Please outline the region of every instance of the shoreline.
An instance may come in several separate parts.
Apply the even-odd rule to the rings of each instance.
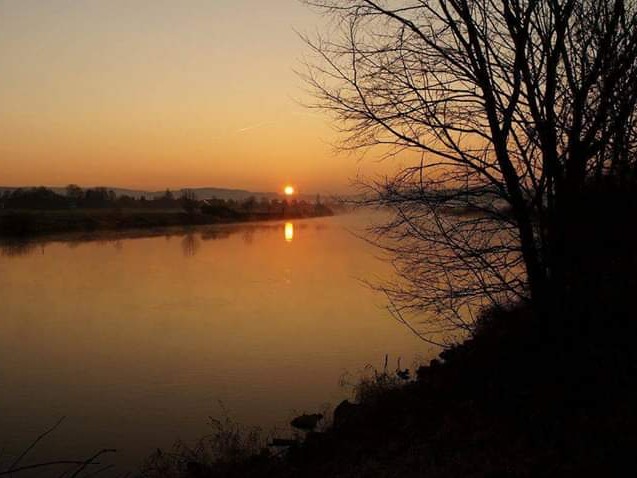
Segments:
[[[483,316],[486,325],[469,338],[441,352],[438,357],[414,370],[378,370],[356,384],[354,401],[344,400],[326,416],[314,413],[300,415],[290,423],[299,431],[292,439],[255,436],[253,430],[228,421],[213,421],[209,440],[188,444],[180,441],[167,453],[159,449],[145,460],[140,473],[147,478],[176,477],[307,477],[419,477],[446,478],[472,476],[483,478],[549,476],[625,476],[636,469],[631,462],[637,416],[634,410],[633,368],[616,366],[631,360],[636,352],[629,347],[618,350],[603,338],[597,342],[612,359],[603,365],[588,343],[581,343],[575,350],[564,350],[564,341],[548,345],[536,329],[531,309],[518,305],[506,310],[490,309]],[[323,428],[315,425],[323,419],[327,422]],[[227,447],[228,437],[232,437],[232,446]]]
[[[8,210],[0,212],[0,242],[51,240],[89,240],[108,236],[114,239],[142,237],[181,233],[190,229],[211,226],[236,226],[252,224],[261,224],[285,221],[332,217],[336,214],[326,206],[324,211],[314,214],[238,214],[233,217],[222,217],[198,213],[193,215],[180,211],[147,211],[100,209],[93,210],[61,211]]]

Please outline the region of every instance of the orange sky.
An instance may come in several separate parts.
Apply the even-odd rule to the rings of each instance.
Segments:
[[[342,192],[360,167],[353,157],[335,156],[328,142],[335,140],[326,116],[308,110],[294,102],[303,98],[303,84],[294,73],[306,49],[293,30],[314,31],[321,17],[294,0],[0,0],[0,186],[83,184],[152,189],[206,186],[230,187],[272,191],[291,181],[302,191]]]

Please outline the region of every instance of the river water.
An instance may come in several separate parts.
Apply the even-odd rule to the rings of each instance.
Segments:
[[[375,257],[376,251],[351,232],[361,232],[369,217],[345,215],[336,217],[276,223],[230,225],[133,237],[67,238],[48,242],[3,244],[0,254],[0,449],[5,449],[1,463],[24,448],[39,434],[65,415],[65,421],[31,453],[24,463],[49,459],[85,458],[101,447],[119,449],[111,460],[121,469],[132,469],[155,448],[168,448],[177,439],[190,441],[206,433],[207,417],[228,415],[242,424],[282,429],[297,413],[312,413],[351,395],[339,382],[345,373],[354,376],[368,363],[381,368],[386,353],[392,368],[400,356],[404,367],[419,359],[429,359],[437,352],[394,321],[384,307],[384,298],[360,282],[390,277],[390,267]]]

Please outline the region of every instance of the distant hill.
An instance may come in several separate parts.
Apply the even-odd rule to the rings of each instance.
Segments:
[[[270,199],[281,197],[281,194],[274,192],[255,192],[246,190],[238,189],[207,187],[201,188],[189,188],[189,190],[194,192],[197,198],[201,200],[204,199],[216,198],[226,200],[231,199],[240,201],[252,196],[259,199],[264,197]],[[137,190],[104,186],[106,189],[111,190],[119,197],[125,195],[137,198],[143,196],[147,199],[151,199],[163,196],[166,190],[154,191]],[[297,199],[314,200],[316,196],[315,194],[300,194],[294,197]],[[45,186],[59,194],[64,195],[66,192],[65,187],[53,187]],[[17,187],[0,187],[0,194],[17,189]],[[185,189],[171,189],[171,192],[178,197]],[[83,189],[89,189],[96,186],[86,187],[82,186]],[[34,186],[24,186],[25,190]]]

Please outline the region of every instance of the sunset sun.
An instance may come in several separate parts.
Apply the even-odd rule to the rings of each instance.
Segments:
[[[294,186],[288,185],[284,187],[284,194],[287,196],[292,196],[295,192]]]

